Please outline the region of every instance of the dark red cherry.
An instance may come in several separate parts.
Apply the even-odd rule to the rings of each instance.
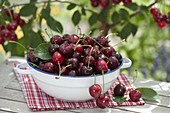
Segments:
[[[93,68],[92,67],[82,66],[81,71],[81,75],[85,76],[88,75],[92,75],[93,73]]]
[[[78,59],[80,62],[81,58],[81,53],[77,52],[74,52],[72,57]]]
[[[68,34],[64,34],[63,37],[64,40],[68,40],[70,37],[70,35]]]
[[[106,8],[109,4],[109,0],[100,0],[100,5],[104,8]]]
[[[93,47],[94,43],[94,40],[90,37],[86,36],[85,38],[84,36],[83,43],[85,45],[92,45]]]
[[[116,57],[112,56],[108,59],[108,68],[112,70],[117,68],[119,66],[119,62]]]
[[[67,58],[72,56],[74,52],[74,51],[73,47],[69,44],[68,43],[64,43],[59,46],[59,51],[63,56],[67,57]]]
[[[100,95],[96,100],[96,103],[99,108],[103,109],[107,107],[109,103],[109,99],[108,96],[104,95]]]
[[[64,66],[62,66],[61,69],[63,72],[60,74],[65,75],[69,75],[69,70]]]
[[[15,32],[11,32],[11,34],[9,38],[9,40],[13,41],[17,41],[17,36]]]
[[[79,63],[78,59],[76,58],[69,58],[66,63],[66,64],[71,66],[67,67],[71,69],[76,69],[78,67]]]
[[[121,1],[125,4],[123,5],[131,5],[132,4],[132,0],[123,0]]]
[[[44,64],[44,62],[40,62],[39,65],[39,69],[43,70],[45,62]]]
[[[0,24],[0,31],[1,31],[6,28],[4,26]]]
[[[25,20],[21,19],[20,19],[18,23],[22,28],[25,24]]]
[[[77,66],[76,72],[78,76],[81,76],[81,69],[84,65],[84,63],[80,62],[78,68]]]
[[[98,59],[102,59],[106,62],[108,62],[108,57],[107,57],[103,54],[99,54],[98,57]]]
[[[13,15],[14,11],[11,9],[6,9],[8,8],[4,9],[4,13],[8,16]]]
[[[12,22],[8,24],[7,25],[7,29],[10,31],[15,31],[17,28],[18,24],[16,22]]]
[[[84,52],[83,51],[83,46],[80,44],[79,43],[76,47],[76,51],[80,53]]]
[[[43,70],[48,72],[53,73],[54,71],[54,64],[52,62],[48,62],[44,64]]]
[[[9,39],[9,38],[11,34],[11,32],[9,30],[5,29],[4,28],[1,32],[1,36],[5,38],[3,39]]]
[[[114,51],[115,53],[115,49],[112,47],[106,47],[102,49],[102,52],[105,56],[110,57],[111,56]]]
[[[50,54],[53,54],[54,52],[59,50],[59,45],[57,44],[50,44],[49,50]]]
[[[101,95],[102,89],[100,85],[99,84],[95,84],[91,86],[90,85],[89,92],[92,97],[97,98]]]
[[[119,62],[122,61],[122,55],[118,52],[116,52],[111,55],[114,56],[118,59]]]
[[[124,94],[126,91],[126,89],[124,85],[120,83],[116,85],[114,89],[114,96],[124,96]]]
[[[56,35],[52,37],[50,41],[52,45],[53,44],[58,44],[59,45],[63,43],[64,41],[63,37],[59,36],[60,35]]]
[[[68,74],[72,76],[76,76],[77,75],[75,70],[71,70]]]
[[[95,7],[99,6],[100,0],[91,0],[91,4],[94,8]]]
[[[100,59],[98,61],[97,59],[96,65],[96,69],[98,73],[100,73],[108,71],[108,67],[106,62],[104,60]]]
[[[129,94],[130,99],[134,102],[140,101],[138,100],[141,98],[142,94],[139,90],[132,90]]]
[[[13,20],[18,22],[20,19],[20,15],[18,13],[14,13],[12,16]]]
[[[122,0],[113,0],[111,1],[115,4],[119,4]]]
[[[56,65],[58,65],[59,62],[61,65],[64,61],[64,57],[57,51],[53,53],[55,54],[52,55],[52,62]]]
[[[76,43],[79,39],[79,38],[76,34],[72,34],[72,36],[71,34],[68,40],[69,43],[73,43],[76,44]]]
[[[96,38],[98,39],[95,40],[99,41],[97,42],[104,46],[109,46],[109,42],[107,38],[104,38],[106,37],[102,35]]]
[[[87,65],[92,66],[95,64],[95,60],[93,56],[86,56],[84,59],[84,65],[89,66]]]
[[[3,44],[5,40],[0,36],[0,44]]]

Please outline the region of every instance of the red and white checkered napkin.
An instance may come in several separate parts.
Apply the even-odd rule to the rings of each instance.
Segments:
[[[95,100],[91,100],[82,102],[66,102],[55,98],[48,95],[40,89],[39,88],[36,84],[32,76],[33,75],[27,74],[23,74],[23,75],[17,72],[17,71],[14,66],[14,70],[19,81],[20,86],[23,92],[27,103],[29,108],[33,110],[34,111],[51,110],[69,109],[89,108],[93,108],[97,107],[96,104]],[[127,99],[124,103],[120,104],[118,104],[112,100],[113,89],[116,84],[117,83],[121,82],[122,83],[129,89],[127,90],[132,90],[131,84],[130,84],[128,79],[127,78],[124,74],[120,74],[120,75],[116,80],[115,84],[106,92],[107,96],[108,94],[110,98],[109,105],[109,107],[124,106],[129,106],[144,105],[144,101],[141,99],[137,102],[133,102],[129,100],[128,94],[126,94],[124,95],[128,98]]]

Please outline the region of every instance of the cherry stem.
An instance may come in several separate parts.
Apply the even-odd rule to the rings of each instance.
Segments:
[[[48,36],[50,40],[51,39],[50,36],[47,31],[47,28],[45,28],[45,32]]]
[[[77,35],[79,30],[80,31],[80,35],[79,33],[80,37],[82,34],[81,27],[80,29],[79,25],[77,25],[77,30],[78,28]]]
[[[126,39],[121,40],[123,41],[116,43],[118,44],[116,44],[111,47],[114,47],[118,45],[123,42],[126,42]]]
[[[11,21],[13,21],[11,10],[7,8],[8,11],[10,16]]]
[[[93,39],[96,43],[104,49],[106,48],[104,47],[100,44],[100,43]]]
[[[102,74],[103,86],[102,85],[103,89],[102,94],[104,94],[104,71],[102,69]]]
[[[94,84],[96,84],[96,74],[94,72]]]
[[[84,47],[93,47],[90,45],[81,45]]]
[[[112,33],[111,33],[106,36],[104,37],[107,38],[112,35],[114,34]]]
[[[30,64],[38,68],[39,68],[39,66],[31,62],[27,62]]]
[[[88,69],[90,64],[90,59],[93,48],[93,46],[90,51],[89,57],[88,60]]]
[[[57,79],[59,79],[61,74],[61,66],[58,60],[59,71],[59,75]]]
[[[77,46],[81,39],[79,39],[76,43],[75,48],[74,46],[74,51],[75,51]]]
[[[71,64],[66,66],[61,70],[61,75],[65,70],[66,68],[72,66]]]

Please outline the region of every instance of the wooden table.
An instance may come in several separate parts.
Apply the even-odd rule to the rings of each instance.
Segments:
[[[127,113],[132,112],[137,113],[141,112],[150,113],[170,113],[170,83],[143,79],[137,79],[135,83],[135,86],[138,87],[150,87],[156,90],[160,96],[160,102],[158,102],[144,101],[147,103],[143,106],[138,106],[124,107],[120,107],[101,109],[97,108],[93,109],[87,109],[73,110],[69,110],[49,111],[44,112],[46,111],[36,112],[39,113]],[[16,77],[13,72],[12,65],[13,62],[19,61],[19,62],[23,60],[22,58],[14,57],[13,57],[0,64],[0,113],[6,113],[10,112],[19,113],[30,113],[32,112],[28,107],[21,90]],[[130,76],[129,79],[131,79]]]

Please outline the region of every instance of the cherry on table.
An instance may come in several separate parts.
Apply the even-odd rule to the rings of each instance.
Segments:
[[[116,85],[114,89],[114,96],[124,96],[125,91],[126,93],[126,87],[122,84],[120,83]]]
[[[92,97],[97,98],[101,95],[102,89],[100,85],[99,84],[95,84],[91,86],[90,85],[89,92]]]
[[[132,90],[129,94],[130,99],[134,102],[140,101],[138,100],[141,98],[142,94],[139,90]]]
[[[109,103],[109,99],[108,96],[107,96],[103,94],[99,96],[96,100],[96,104],[99,108],[103,109],[107,107]]]

